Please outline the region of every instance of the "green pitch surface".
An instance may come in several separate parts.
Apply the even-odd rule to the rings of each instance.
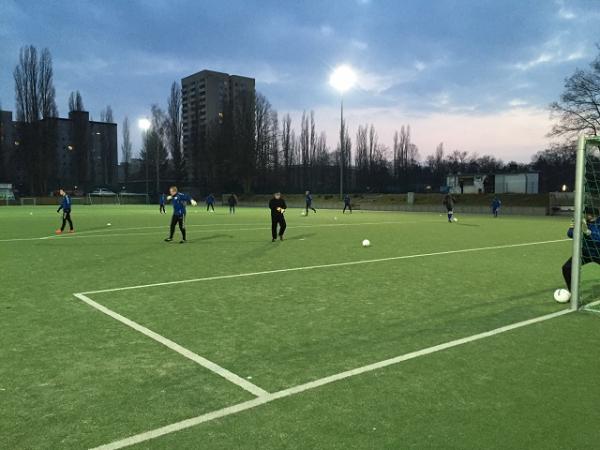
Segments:
[[[600,314],[588,312],[569,313],[552,299],[553,290],[563,285],[560,268],[570,252],[566,219],[466,216],[451,224],[439,214],[320,211],[303,217],[298,210],[288,210],[286,241],[271,243],[268,210],[240,208],[233,217],[223,207],[213,214],[196,207],[188,209],[188,244],[163,243],[171,215],[158,215],[158,207],[76,206],[73,212],[76,234],[54,236],[60,217],[52,207],[0,208],[3,293],[0,297],[0,448],[119,448],[130,445],[134,448],[278,449],[421,448],[594,448],[600,440],[600,389],[595,381],[600,370]],[[586,267],[584,292],[594,297],[600,267]],[[362,239],[370,239],[372,247],[362,248]]]

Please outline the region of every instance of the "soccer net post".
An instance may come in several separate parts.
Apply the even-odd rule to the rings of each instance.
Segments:
[[[22,206],[37,206],[37,199],[34,197],[22,197],[20,200],[21,207]]]
[[[595,295],[593,291],[589,293],[587,285],[584,292],[582,285],[581,269],[584,263],[589,262],[590,256],[594,256],[597,252],[596,247],[600,248],[600,242],[596,243],[588,235],[587,226],[585,222],[585,210],[595,211],[600,210],[600,136],[587,136],[581,135],[578,140],[576,160],[576,169],[573,230],[572,268],[571,281],[571,309],[578,309],[593,300]]]

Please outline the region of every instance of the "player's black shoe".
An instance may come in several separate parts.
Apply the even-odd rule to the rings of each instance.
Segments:
[[[187,240],[182,240],[178,243],[183,244],[187,243]]]
[[[272,239],[272,242],[276,242],[276,239]]]
[[[174,239],[170,238],[165,238],[164,241],[166,242],[170,242]]]
[[[279,237],[280,241],[283,241],[284,239],[283,235],[280,235]]]

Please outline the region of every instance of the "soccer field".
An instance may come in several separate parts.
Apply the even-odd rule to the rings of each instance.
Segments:
[[[317,449],[481,448],[574,449],[596,448],[600,439],[600,386],[600,313],[570,312],[552,299],[553,290],[563,286],[560,268],[570,253],[570,242],[565,239],[568,219],[546,218],[462,216],[452,225],[440,214],[321,211],[304,217],[295,209],[288,209],[286,241],[271,243],[269,210],[242,208],[233,217],[222,207],[211,215],[202,208],[188,208],[188,244],[164,243],[171,214],[158,215],[158,206],[76,206],[73,212],[76,234],[55,236],[60,217],[52,207],[0,208],[2,271],[0,349],[0,432],[2,448],[88,448]],[[586,280],[598,279],[600,267],[585,267]],[[370,239],[372,247],[362,248],[361,240]]]

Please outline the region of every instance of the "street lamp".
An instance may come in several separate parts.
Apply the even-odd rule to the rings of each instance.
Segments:
[[[341,100],[340,103],[340,179],[340,198],[343,198],[343,170],[344,164],[345,136],[343,108],[343,95],[356,84],[357,78],[353,69],[347,65],[341,65],[334,69],[329,78],[329,84],[340,93]]]
[[[143,140],[145,146],[147,142],[147,133],[151,126],[151,122],[146,118],[140,118],[138,121],[138,126],[142,131]],[[146,181],[145,179],[146,191],[146,200],[148,203],[149,191],[149,179],[148,156],[148,150],[146,147],[145,168],[145,175]]]

